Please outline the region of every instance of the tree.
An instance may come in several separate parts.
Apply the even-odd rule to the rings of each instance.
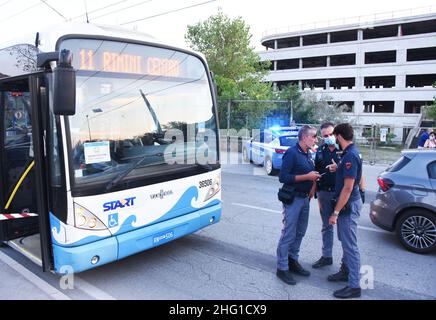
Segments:
[[[343,122],[344,118],[341,113],[344,112],[344,107],[336,105],[332,105],[329,101],[328,97],[323,96],[319,97],[314,93],[310,91],[301,92],[298,85],[289,85],[284,87],[279,91],[275,92],[278,99],[289,101],[292,106],[293,120],[297,123],[301,123],[318,124],[329,121],[329,122],[338,123]]]
[[[426,114],[428,119],[431,120],[436,120],[436,99],[433,104],[427,108],[427,110]]]
[[[32,72],[37,70],[37,64],[36,57],[39,52],[37,48],[33,46],[25,44],[16,45],[6,49],[5,51],[7,52],[16,59],[15,67],[25,72]]]
[[[435,98],[432,105],[428,107],[427,108],[426,113],[426,117],[431,120],[436,120],[436,98]],[[434,82],[433,87],[436,88],[436,83],[435,84]]]
[[[185,39],[189,47],[204,54],[211,70],[214,74],[218,89],[218,97],[221,99],[240,99],[242,98],[260,100],[270,98],[272,91],[270,83],[262,82],[262,80],[269,70],[270,62],[261,62],[259,55],[255,53],[254,48],[250,46],[251,35],[249,26],[245,23],[241,17],[235,19],[231,19],[220,10],[217,14],[210,17],[205,21],[189,26],[185,35]]]
[[[311,111],[309,114],[309,118],[307,123],[320,124],[325,122],[340,123],[344,122],[344,118],[343,113],[346,107],[344,105],[334,104],[331,103],[331,98],[323,95],[321,96],[316,95],[313,91],[302,92],[303,99],[305,103],[307,109]]]

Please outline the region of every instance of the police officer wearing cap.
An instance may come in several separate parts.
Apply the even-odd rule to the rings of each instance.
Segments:
[[[342,289],[335,291],[334,296],[338,298],[355,298],[361,296],[360,279],[360,255],[357,240],[357,226],[363,204],[361,195],[359,190],[359,186],[362,175],[362,162],[357,148],[353,142],[354,134],[354,130],[350,124],[346,123],[336,126],[333,132],[339,145],[343,151],[340,163],[338,165],[336,173],[335,195],[336,201],[334,211],[329,220],[330,225],[337,225],[338,237],[341,243],[343,251],[343,265],[345,264],[347,268],[348,280],[348,285]]]
[[[336,140],[333,134],[334,128],[334,124],[328,122],[321,125],[321,135],[324,140],[324,145],[318,149],[315,159],[315,170],[322,175],[317,184],[317,193],[322,223],[322,257],[311,266],[314,268],[320,268],[332,264],[332,256],[334,232],[334,226],[329,224],[329,219],[334,209],[332,203],[335,193],[336,167],[339,162],[339,154],[340,152],[336,145]]]
[[[317,141],[317,132],[316,128],[309,126],[303,126],[299,132],[299,142],[294,146],[289,148],[284,155],[280,175],[280,182],[292,189],[293,200],[289,203],[283,203],[283,227],[277,250],[277,277],[286,283],[292,285],[297,284],[292,275],[294,273],[303,276],[309,276],[310,272],[304,269],[298,262],[300,248],[302,240],[307,230],[309,215],[309,203],[315,192],[316,186],[316,181],[320,177],[319,173],[314,170],[314,163],[310,155],[309,151]]]

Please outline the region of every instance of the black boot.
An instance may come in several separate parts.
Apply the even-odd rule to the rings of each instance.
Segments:
[[[302,276],[310,276],[311,273],[303,268],[298,262],[298,261],[291,259],[293,258],[288,258],[289,270],[289,271]]]
[[[338,282],[343,281],[347,282],[348,280],[349,271],[347,266],[343,263],[342,265],[341,263],[341,267],[339,271],[339,272],[336,273],[328,276],[328,281],[334,282]]]
[[[276,272],[277,277],[287,284],[291,285],[295,285],[296,283],[295,279],[293,278],[291,273],[287,270],[281,270],[277,269],[277,274]]]
[[[361,297],[361,288],[351,288],[347,286],[345,288],[335,291],[333,295],[337,298],[345,299],[350,298],[356,298]]]
[[[332,265],[332,258],[330,257],[322,257],[311,266],[316,269],[319,268],[329,265]]]

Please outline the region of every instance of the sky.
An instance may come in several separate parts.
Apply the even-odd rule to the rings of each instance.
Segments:
[[[336,24],[340,25],[344,22],[343,18],[373,15],[382,13],[386,16],[391,16],[393,11],[403,10],[399,14],[430,12],[436,12],[436,0],[365,0],[359,1],[345,0],[321,0],[303,1],[281,0],[103,0],[77,0],[73,1],[59,0],[0,0],[0,44],[13,39],[18,34],[24,34],[35,33],[41,29],[69,20],[77,22],[86,22],[85,12],[87,7],[91,23],[115,25],[121,25],[126,28],[139,30],[150,34],[159,39],[177,46],[185,46],[184,36],[188,25],[192,25],[205,20],[210,16],[216,14],[219,8],[227,15],[232,18],[241,17],[249,25],[252,36],[252,47],[258,51],[263,50],[261,39],[263,35],[275,33],[271,30],[282,30],[290,26],[305,25],[309,24],[320,23],[331,20],[338,20]]]

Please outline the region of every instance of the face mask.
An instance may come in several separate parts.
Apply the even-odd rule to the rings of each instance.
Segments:
[[[331,146],[336,144],[336,139],[334,135],[330,136],[326,138],[324,138],[324,142],[328,145]]]

